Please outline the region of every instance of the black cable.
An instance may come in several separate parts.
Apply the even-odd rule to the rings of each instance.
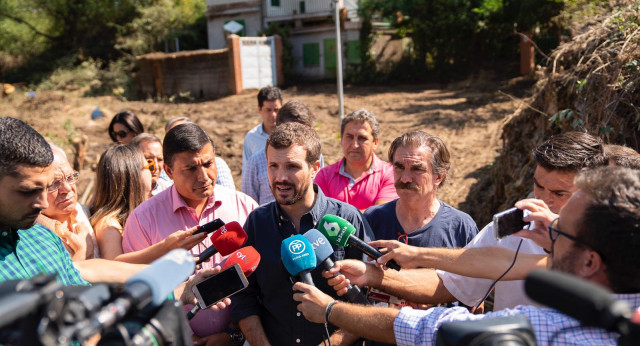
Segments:
[[[485,301],[497,283],[499,281],[512,269],[516,262],[520,247],[524,239],[520,239],[520,241],[517,247],[516,252],[514,256],[513,262],[511,264],[503,274],[493,282],[484,296],[480,301],[474,308],[473,311],[477,310],[480,305]]]

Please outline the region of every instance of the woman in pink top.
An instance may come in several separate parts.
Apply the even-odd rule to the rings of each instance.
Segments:
[[[140,251],[123,254],[122,243],[122,234],[125,222],[132,211],[150,196],[152,171],[158,168],[152,160],[148,162],[137,148],[118,144],[108,149],[102,155],[97,168],[96,190],[92,207],[92,214],[91,223],[95,231],[98,245],[103,258],[132,263],[149,263],[175,248],[181,248],[190,249],[205,238],[207,234],[191,235],[198,227],[175,232],[164,240]]]

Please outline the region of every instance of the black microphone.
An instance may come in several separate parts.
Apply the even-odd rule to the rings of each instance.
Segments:
[[[524,286],[528,296],[535,301],[560,311],[580,321],[583,325],[603,328],[612,331],[620,332],[631,316],[633,311],[625,302],[617,300],[608,290],[568,274],[550,270],[537,270],[531,272],[526,278]]]

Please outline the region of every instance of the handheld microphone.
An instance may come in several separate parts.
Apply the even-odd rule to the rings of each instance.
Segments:
[[[330,256],[333,254],[333,249],[326,237],[316,229],[311,229],[303,235],[311,244],[315,253],[317,261],[317,265],[322,264],[327,271],[336,266]],[[357,286],[349,284],[347,287],[347,292],[345,295],[348,301],[363,305],[369,305],[370,303]]]
[[[162,257],[152,262],[148,267],[134,275],[125,283],[123,291],[119,297],[102,309],[87,323],[77,325],[76,332],[79,341],[84,341],[105,328],[109,327],[126,315],[132,310],[139,311],[144,309],[148,306],[158,307],[165,301],[174,288],[183,282],[193,273],[195,266],[193,258],[187,250],[181,249],[174,249]]]
[[[548,270],[537,270],[531,272],[526,278],[524,287],[528,296],[535,301],[560,311],[576,319],[586,326],[593,326],[602,328],[619,333],[632,315],[632,310],[625,302],[617,300],[610,291],[573,276],[556,271]]]
[[[347,244],[353,246],[359,250],[372,258],[377,259],[383,256],[381,252],[353,235],[356,231],[354,226],[351,223],[344,219],[334,215],[328,214],[323,216],[318,225],[318,230],[327,237],[330,242],[336,245],[346,247]],[[395,260],[391,260],[384,265],[386,266],[399,271],[401,268]]]
[[[222,255],[226,256],[243,246],[247,239],[247,234],[239,223],[235,221],[223,225],[210,236],[210,239],[213,245],[209,247],[199,254],[196,264],[200,264],[206,261],[218,252]]]
[[[229,255],[225,261],[221,269],[224,270],[234,265],[234,264],[238,264],[246,277],[249,277],[257,268],[261,259],[260,255],[253,246],[248,246],[240,249]],[[199,304],[196,304],[187,314],[187,319],[190,320],[194,317],[201,308]]]
[[[296,276],[303,282],[310,285],[314,285],[310,271],[316,267],[317,260],[312,246],[308,240],[301,235],[297,234],[288,238],[284,239],[281,245],[281,256],[285,267],[290,274],[295,277]]]
[[[219,229],[225,225],[225,222],[218,218],[214,220],[201,226],[192,234],[194,235],[202,233],[206,233],[208,234],[213,232]]]

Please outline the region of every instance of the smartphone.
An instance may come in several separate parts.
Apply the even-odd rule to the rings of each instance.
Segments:
[[[219,218],[203,225],[197,230],[192,234],[194,235],[202,233],[206,233],[208,234],[213,232],[219,229],[226,224]]]
[[[529,225],[529,223],[522,220],[525,214],[523,210],[516,208],[512,208],[494,215],[493,218],[493,222],[494,232],[496,239],[501,239],[512,234],[524,229],[525,226]]]
[[[238,264],[234,264],[234,265],[207,279],[193,286],[192,290],[197,300],[198,304],[201,309],[205,309],[225,298],[229,297],[242,290],[248,286],[248,281]]]

